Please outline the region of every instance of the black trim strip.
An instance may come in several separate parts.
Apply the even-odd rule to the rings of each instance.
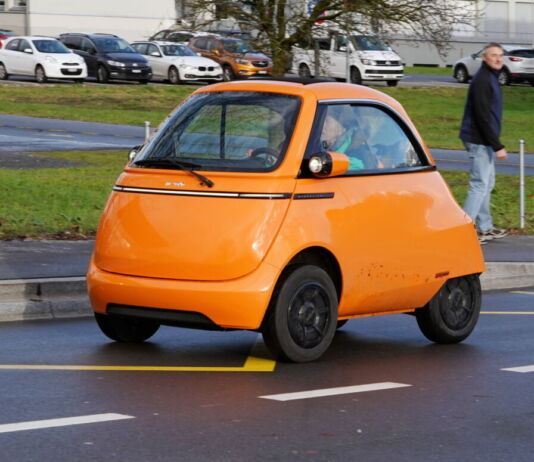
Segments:
[[[116,185],[111,189],[118,192],[151,194],[185,196],[205,197],[228,198],[255,199],[277,200],[282,199],[290,199],[292,195],[289,193],[259,193],[237,192],[198,191],[188,190],[175,190],[151,188],[129,187]]]
[[[296,200],[320,199],[329,199],[334,198],[335,194],[334,192],[330,192],[326,193],[302,193],[294,194],[293,199]]]

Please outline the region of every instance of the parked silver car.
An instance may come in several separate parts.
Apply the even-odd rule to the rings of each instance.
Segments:
[[[149,61],[153,73],[152,78],[167,80],[173,84],[178,84],[184,81],[194,81],[198,80],[215,82],[214,81],[222,81],[222,68],[218,63],[210,59],[199,56],[187,46],[171,42],[147,41],[139,41],[131,44],[132,47]]]
[[[508,85],[514,82],[520,82],[527,81],[534,87],[534,49],[515,46],[504,45],[503,48],[505,53],[503,68],[499,76],[499,81],[501,85]],[[476,53],[458,60],[453,67],[453,75],[456,80],[461,83],[466,83],[471,79],[481,66],[482,60],[482,49]]]

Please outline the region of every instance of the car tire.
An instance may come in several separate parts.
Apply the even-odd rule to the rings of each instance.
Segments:
[[[181,82],[181,81],[178,69],[174,66],[171,66],[168,71],[168,79],[170,83],[174,85],[182,83]]]
[[[273,294],[272,300],[262,327],[263,338],[270,351],[279,358],[298,363],[312,361],[320,357],[331,344],[337,325],[337,311],[338,303],[337,292],[332,280],[324,270],[316,266],[310,265],[305,265],[286,270],[282,275]]]
[[[398,86],[399,81],[397,80],[389,80],[387,81],[386,82],[388,87],[394,87]]]
[[[361,85],[362,83],[362,79],[361,74],[358,68],[354,67],[351,67],[350,70],[350,83],[355,84]]]
[[[500,85],[503,86],[507,86],[511,84],[511,79],[510,72],[505,68],[503,68],[499,74],[498,79]]]
[[[35,69],[35,78],[37,82],[41,84],[46,83],[48,79],[47,78],[44,68],[40,65],[37,65]]]
[[[97,81],[100,83],[107,83],[109,80],[109,75],[107,70],[104,66],[100,65],[99,65],[97,69]]]
[[[467,83],[469,79],[469,76],[467,70],[464,66],[457,66],[454,71],[454,78],[460,83]]]
[[[235,79],[235,76],[233,71],[230,65],[227,64],[223,66],[223,80],[226,81],[230,81]]]
[[[9,76],[5,67],[3,63],[0,63],[0,80],[7,80]]]
[[[420,329],[427,339],[437,343],[448,344],[461,342],[471,333],[475,326],[479,317],[481,302],[481,288],[478,275],[469,275],[448,280],[426,306],[415,311],[415,315]]]
[[[95,313],[95,317],[98,325],[104,334],[111,339],[118,342],[131,343],[140,343],[150,338],[159,328],[159,324],[149,320],[104,315],[99,313]]]
[[[307,64],[302,63],[302,64],[299,65],[298,72],[299,77],[309,79],[307,78],[311,78],[311,73],[310,69]]]

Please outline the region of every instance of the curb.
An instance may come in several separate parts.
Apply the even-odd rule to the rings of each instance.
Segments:
[[[23,279],[13,280],[0,280],[0,322],[46,319],[55,319],[91,316],[93,313],[87,293],[85,277],[63,277],[58,278]],[[483,291],[521,288],[534,286],[534,263],[496,262],[486,263],[486,272],[481,275],[481,286]]]
[[[92,309],[87,295],[85,277],[68,277],[64,278],[52,278],[30,279],[8,280],[0,281],[0,322],[11,321],[68,318],[92,315]]]

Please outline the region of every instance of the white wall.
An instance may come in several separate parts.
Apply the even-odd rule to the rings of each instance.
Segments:
[[[167,28],[175,23],[176,16],[175,1],[170,0],[34,0],[29,0],[29,24],[31,33],[37,35],[56,36],[65,32],[77,32],[90,33],[101,32],[115,34],[129,41],[146,38],[161,29]]]

